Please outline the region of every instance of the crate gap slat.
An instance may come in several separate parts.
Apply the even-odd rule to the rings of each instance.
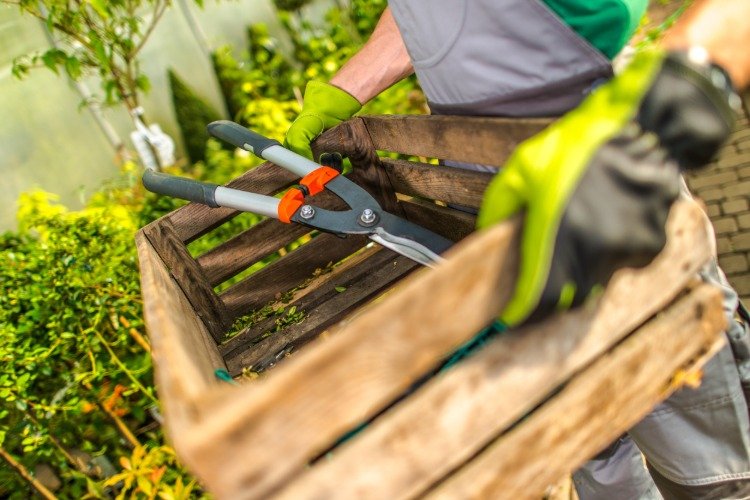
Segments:
[[[443,202],[476,208],[480,206],[483,193],[494,174],[463,169],[387,158],[382,158],[381,162],[396,192],[418,197],[443,201]]]
[[[501,167],[518,144],[547,127],[553,120],[546,118],[523,119],[517,118],[493,118],[425,115],[392,115],[376,116],[364,115],[362,117],[375,149],[428,158],[434,158]]]
[[[353,254],[337,265],[327,273],[309,278],[310,282],[303,282],[303,286],[287,291],[290,295],[288,303],[283,304],[284,307],[296,307],[301,310],[311,310],[330,298],[334,292],[338,293],[335,287],[342,283],[347,283],[354,277],[360,276],[367,271],[360,265],[378,251],[379,247],[368,245],[361,250]],[[231,338],[219,346],[220,353],[227,359],[241,355],[244,350],[252,347],[259,341],[262,333],[273,327],[275,323],[275,317],[270,317],[257,323],[244,328]],[[267,304],[271,306],[282,306],[279,299]]]
[[[327,233],[322,233],[312,240],[256,272],[250,276],[226,289],[220,296],[227,310],[227,316],[232,322],[252,310],[261,308],[271,301],[279,291],[290,290],[311,276],[319,268],[324,268],[329,264],[338,262],[365,245],[369,241],[365,237],[353,235],[343,238]]]
[[[476,216],[473,214],[441,206],[431,201],[417,198],[406,198],[399,201],[406,216],[410,221],[433,231],[451,240],[456,242],[466,237],[474,231],[475,227]]]
[[[234,375],[240,373],[243,367],[252,366],[254,370],[265,370],[277,361],[280,355],[295,350],[316,337],[326,329],[340,321],[355,309],[378,295],[386,288],[415,269],[419,265],[404,257],[399,256],[386,249],[382,249],[357,269],[351,270],[351,274],[357,273],[352,282],[347,282],[346,293],[337,293],[335,289],[336,283],[329,283],[327,300],[321,302],[307,315],[301,323],[292,325],[264,339],[250,350],[242,351],[238,357],[224,356],[229,372]],[[347,276],[343,275],[341,280],[346,280]]]

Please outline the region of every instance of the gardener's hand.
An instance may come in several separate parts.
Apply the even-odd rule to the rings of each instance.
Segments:
[[[723,74],[712,67],[692,64],[684,56],[647,52],[638,56],[625,72],[595,92],[577,109],[519,147],[487,189],[478,220],[479,228],[502,221],[521,211],[525,212],[519,274],[515,293],[499,319],[511,326],[541,318],[557,310],[581,304],[593,290],[606,284],[615,270],[625,266],[639,267],[648,264],[665,244],[665,223],[670,207],[679,194],[680,168],[692,168],[705,164],[731,132],[734,114],[729,103],[736,97],[721,81]]]
[[[361,109],[361,104],[351,95],[335,86],[325,83],[313,81],[307,84],[304,96],[304,101],[302,110],[287,132],[284,146],[312,160],[312,152],[309,144],[324,131],[350,118]]]

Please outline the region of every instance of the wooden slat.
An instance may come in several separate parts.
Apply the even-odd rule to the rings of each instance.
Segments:
[[[218,285],[288,244],[294,241],[310,231],[307,227],[296,224],[285,224],[273,219],[267,219],[229,240],[203,254],[196,259],[212,286]]]
[[[293,476],[303,471],[306,463],[344,433],[383,409],[448,353],[469,339],[501,310],[511,293],[517,267],[517,237],[520,223],[518,219],[475,234],[450,251],[446,261],[433,270],[419,270],[384,300],[350,321],[343,329],[326,341],[310,347],[304,356],[292,357],[276,369],[273,376],[243,388],[243,393],[208,415],[200,428],[186,437],[201,462],[198,473],[211,482],[210,487],[217,495],[229,498],[261,498],[286,484]],[[696,205],[682,202],[675,205],[677,220],[683,220],[677,233],[690,236],[691,247],[700,248],[706,239],[705,217]],[[705,252],[691,250],[670,264],[691,274],[704,260]],[[226,461],[225,456],[253,456],[251,461]],[[625,272],[623,282],[633,278]],[[672,283],[676,290],[682,286],[678,283]]]
[[[316,238],[229,288],[219,295],[226,307],[230,324],[237,318],[270,302],[277,293],[292,289],[306,279],[312,276],[315,270],[337,262],[364,246],[368,240],[361,236],[351,236],[340,238],[331,234],[320,234]]]
[[[397,215],[401,215],[400,208],[396,200],[395,192],[388,177],[381,167],[379,159],[368,132],[361,118],[355,117],[325,132],[312,144],[316,155],[322,152],[339,152],[350,159],[353,166],[352,178],[378,200],[384,210]]]
[[[212,286],[216,285],[237,274],[258,261],[309,232],[309,228],[296,224],[285,224],[273,219],[263,221],[231,239],[210,250],[197,258],[197,262],[202,268]],[[332,210],[341,210],[349,208],[340,198],[328,191],[324,191],[317,195],[308,198],[307,202],[320,207]]]
[[[341,282],[343,276],[353,272],[362,273],[367,271],[361,267],[362,263],[380,251],[381,246],[369,245],[345,259],[328,272],[312,277],[301,286],[286,293],[288,298],[283,304],[284,307],[296,306],[298,310],[310,310],[316,307],[329,298],[330,288],[329,284]],[[238,356],[250,346],[257,343],[264,332],[269,330],[276,323],[273,316],[240,330],[236,335],[219,346],[219,351],[225,359]],[[281,300],[275,300],[266,305],[273,307],[283,306]]]
[[[547,485],[572,471],[632,426],[675,389],[672,379],[674,373],[705,351],[714,350],[725,341],[721,333],[726,323],[721,305],[721,295],[718,289],[709,285],[703,285],[673,308],[661,314],[608,355],[599,359],[565,386],[563,390],[508,434],[500,439],[428,497],[438,499],[473,498],[540,498]]]
[[[241,212],[227,208],[213,208],[197,203],[190,203],[165,216],[173,223],[178,238],[184,242],[188,243],[207,233]],[[273,195],[292,185],[299,178],[288,171],[269,162],[264,163],[245,173],[225,185],[228,187],[268,195]]]
[[[392,151],[405,154],[488,165],[501,166],[519,143],[537,133],[552,122],[548,119],[517,119],[446,116],[393,115],[389,116],[362,116],[376,150]]]
[[[139,231],[135,237],[139,260],[142,293],[144,298],[144,314],[146,326],[152,348],[155,376],[168,434],[177,436],[194,425],[194,416],[202,396],[207,390],[215,388],[214,370],[226,367],[213,339],[208,331],[144,234]],[[181,452],[186,451],[178,441],[174,446]]]
[[[415,198],[399,200],[407,219],[453,241],[458,241],[466,237],[474,231],[476,216],[462,211],[437,205],[432,202]]]
[[[418,197],[443,201],[447,203],[463,205],[478,208],[487,185],[492,178],[493,174],[443,166],[383,158],[381,162],[391,182],[392,187],[396,192]]]
[[[175,391],[159,386],[160,394],[169,400],[196,397],[215,382],[213,370],[226,367],[214,341],[183,292],[181,288],[175,281],[143,232],[139,231],[135,237],[139,260],[142,293],[144,297],[144,312],[146,324],[153,349],[152,356],[160,362],[155,363],[157,373],[169,374],[176,377],[170,384],[179,383],[180,389]]]
[[[355,318],[341,331],[324,342],[309,347],[304,356],[292,357],[276,368],[270,377],[242,388],[242,394],[218,407],[199,428],[185,438],[202,464],[195,471],[211,483],[206,485],[221,498],[261,498],[299,472],[311,458],[328,447],[336,438],[377,412],[400,394],[448,352],[468,339],[494,316],[508,298],[517,263],[514,241],[520,223],[516,221],[492,229],[462,246],[455,259],[448,259],[436,269],[420,269],[408,278],[383,301],[376,304],[365,314]],[[254,456],[252,461],[226,461],[221,456]],[[456,302],[454,296],[461,296],[463,300]]]
[[[298,310],[309,311],[303,322],[289,327],[268,337],[236,357],[226,356],[225,358],[230,374],[240,373],[243,367],[251,367],[255,371],[261,371],[273,364],[283,355],[296,349],[342,319],[353,310],[379,294],[403,276],[418,267],[417,263],[382,248],[378,253],[356,268],[339,276],[334,282],[330,280],[313,293],[306,296],[298,306]],[[305,298],[319,303],[305,307]],[[336,292],[335,286],[343,286],[347,289],[341,293]]]
[[[669,220],[671,237],[668,245],[656,261],[645,270],[620,272],[608,288],[598,307],[590,307],[501,336],[485,349],[414,395],[375,424],[332,459],[308,471],[285,492],[284,498],[295,498],[303,489],[310,498],[412,498],[467,460],[541,401],[568,378],[667,305],[711,254],[701,219],[686,217]]]
[[[219,398],[226,395],[214,375],[215,369],[227,369],[212,337],[196,314],[179,286],[170,275],[158,255],[142,232],[138,232],[135,237],[139,260],[142,293],[144,300],[144,314],[146,326],[152,348],[151,354],[154,366],[154,375],[160,401],[160,409],[165,419],[165,431],[186,465],[192,468],[198,467],[199,463],[193,463],[191,449],[179,438],[192,430],[209,394]]]
[[[149,241],[182,289],[198,315],[202,320],[213,337],[217,342],[223,337],[224,331],[229,325],[224,305],[212,288],[203,272],[179,238],[169,218],[163,218],[143,228],[142,232]]]

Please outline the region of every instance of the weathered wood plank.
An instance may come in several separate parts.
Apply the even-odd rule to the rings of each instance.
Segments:
[[[225,208],[213,208],[197,203],[190,203],[164,216],[171,221],[174,226],[178,238],[184,242],[188,243],[209,232],[228,220],[241,213],[233,209]],[[294,183],[299,178],[290,172],[269,162],[264,163],[245,173],[226,184],[227,187],[268,195],[273,195],[285,189]]]
[[[243,388],[243,394],[207,416],[204,424],[187,438],[201,461],[200,475],[213,482],[209,485],[218,495],[247,498],[263,497],[282,486],[293,476],[300,473],[311,458],[328,447],[341,435],[384,408],[448,353],[470,338],[502,309],[511,292],[517,266],[516,245],[520,219],[475,234],[448,253],[448,259],[434,270],[419,270],[384,300],[352,320],[338,333],[326,341],[310,347],[304,356],[293,357],[275,370],[273,376]],[[689,228],[699,227],[691,246],[706,239],[705,217],[695,205],[683,202],[676,205],[677,216],[686,220],[676,233],[690,233]],[[673,266],[691,274],[700,264],[695,253],[688,252]],[[252,461],[227,462],[222,456],[254,456]],[[634,279],[624,272],[623,282]],[[217,441],[226,444],[216,448]]]
[[[214,286],[237,274],[248,267],[312,230],[299,224],[285,224],[273,219],[263,221],[240,234],[203,254],[196,259],[206,275],[210,283]],[[324,191],[315,196],[307,198],[307,202],[320,207],[332,210],[341,210],[349,208],[340,198],[328,191]]]
[[[432,202],[415,198],[400,199],[400,203],[407,219],[453,241],[458,241],[466,237],[474,231],[476,216],[462,211],[437,205]]]
[[[430,199],[439,200],[447,203],[463,205],[478,208],[487,185],[492,178],[493,174],[443,166],[383,158],[381,163],[389,178],[393,189],[398,193]]]
[[[311,277],[316,269],[325,267],[330,263],[335,263],[354,252],[366,244],[368,238],[360,236],[349,236],[343,239],[331,234],[324,233],[319,235],[311,241],[293,251],[224,291],[220,296],[226,307],[229,324],[239,317],[270,302],[277,293],[292,289],[307,278]]]
[[[336,438],[377,412],[400,394],[448,352],[467,340],[496,314],[508,298],[517,263],[514,243],[520,223],[516,222],[497,226],[464,245],[436,269],[416,271],[385,299],[348,323],[344,329],[324,342],[309,347],[304,356],[292,357],[275,369],[272,376],[241,388],[242,393],[222,406],[186,439],[202,464],[196,471],[212,484],[207,484],[215,494],[229,498],[262,498],[300,471],[311,458],[331,445]],[[255,456],[252,461],[225,461],[220,456]],[[454,296],[465,299],[456,304]]]
[[[285,491],[284,498],[296,498],[304,490],[309,498],[412,498],[466,461],[535,406],[567,379],[668,304],[711,254],[702,219],[686,217],[683,211],[682,217],[670,219],[670,243],[655,262],[645,270],[620,272],[610,285],[600,303],[499,337],[483,350],[445,375],[434,380],[422,390],[391,411],[329,461],[324,462],[309,470]]]
[[[284,303],[284,307],[296,306],[298,310],[309,310],[316,307],[329,298],[329,284],[334,282],[338,283],[342,280],[342,276],[354,272],[354,268],[358,268],[360,264],[380,251],[381,247],[373,244],[365,247],[344,260],[327,272],[312,277],[302,285],[288,292],[288,300]],[[268,331],[275,323],[275,317],[270,317],[247,327],[219,346],[219,351],[225,359],[238,356],[252,345],[258,342],[263,332]],[[276,306],[281,306],[281,302],[277,299],[267,305]],[[366,272],[361,267],[356,272]]]
[[[417,115],[393,115],[389,116],[362,116],[374,146],[378,150],[392,151],[411,155],[489,165],[501,166],[519,143],[537,133],[552,122],[548,119],[518,119]]]
[[[343,318],[353,310],[379,294],[403,276],[418,267],[418,264],[387,249],[380,249],[375,255],[368,259],[361,265],[341,275],[334,281],[329,281],[314,292],[305,296],[298,306],[298,310],[310,311],[305,317],[303,322],[289,327],[268,337],[250,349],[244,350],[239,356],[233,357],[229,356],[225,357],[230,374],[239,374],[243,367],[251,366],[254,371],[262,371],[274,364],[285,354],[297,349]],[[347,289],[341,294],[334,289],[338,286],[343,286]],[[305,306],[306,299],[319,303]]]
[[[632,426],[675,389],[672,379],[675,372],[685,366],[702,353],[725,341],[721,333],[725,326],[720,291],[709,285],[701,285],[698,289],[650,322],[614,350],[578,375],[547,403],[506,435],[502,437],[428,497],[438,499],[473,498],[539,498],[548,485],[576,468]]]
[[[322,152],[339,152],[344,156],[348,157],[354,167],[351,178],[376,198],[384,210],[397,215],[401,215],[400,208],[396,199],[395,192],[390,184],[390,180],[383,170],[367,129],[361,118],[355,117],[325,132],[312,145],[315,154]]]
[[[202,319],[210,333],[217,342],[222,338],[226,327],[230,324],[226,322],[226,308],[214,291],[200,267],[191,256],[183,243],[179,238],[169,218],[164,218],[150,224],[142,229],[142,233],[149,241],[182,289],[198,315]]]
[[[195,424],[194,419],[202,397],[208,390],[215,387],[214,369],[226,367],[213,339],[203,323],[197,316],[182,290],[174,280],[143,232],[138,232],[135,238],[139,259],[142,292],[144,299],[144,314],[146,326],[152,348],[155,376],[162,405],[161,410],[165,416],[167,433],[177,437]],[[188,450],[175,441],[175,447],[187,456],[191,455]]]
[[[249,229],[201,255],[196,260],[203,270],[209,282],[213,286],[218,285],[288,244],[308,233],[310,229],[302,225],[282,223],[274,219],[266,219]]]

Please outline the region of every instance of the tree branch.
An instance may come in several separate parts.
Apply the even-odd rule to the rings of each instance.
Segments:
[[[4,459],[7,464],[35,490],[46,500],[57,500],[57,497],[41,483],[33,477],[33,476],[24,465],[19,462],[2,447],[0,447],[0,457]]]

